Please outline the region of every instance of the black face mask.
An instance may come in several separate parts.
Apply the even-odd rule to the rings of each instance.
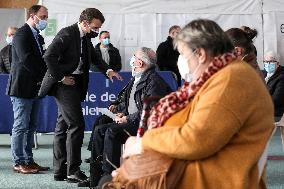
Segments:
[[[94,38],[98,36],[98,33],[91,30],[90,33],[88,33],[87,32],[86,37],[90,38]]]

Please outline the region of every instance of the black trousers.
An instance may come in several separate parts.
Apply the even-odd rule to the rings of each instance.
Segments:
[[[96,126],[105,124],[110,123],[114,122],[113,121],[111,118],[105,115],[100,115],[102,116],[97,117],[93,126],[92,131],[90,138],[89,145],[88,143],[88,148],[86,148],[90,151],[92,151],[92,149],[93,137]]]
[[[80,169],[81,162],[81,149],[83,141],[85,125],[81,106],[80,95],[80,87],[76,84],[73,86],[69,86],[59,83],[54,96],[58,107],[58,114],[57,123],[54,134],[53,156],[54,172],[55,175],[72,175]]]
[[[120,165],[121,149],[121,144],[124,144],[129,136],[125,131],[126,131],[132,136],[136,135],[138,127],[138,125],[136,126],[131,124],[125,123],[127,124],[108,123],[110,124],[106,124],[100,125],[95,127],[95,129],[93,137],[93,148],[92,152],[94,156],[93,157],[99,156],[102,155],[103,157],[103,164],[102,166],[103,174],[111,174],[111,173],[114,169],[110,163],[108,161],[112,163],[117,167],[121,166]]]

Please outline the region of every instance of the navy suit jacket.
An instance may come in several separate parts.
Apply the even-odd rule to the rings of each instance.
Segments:
[[[38,39],[40,46],[41,52],[37,43],[32,31],[28,24],[23,24],[25,25],[18,29],[14,36],[12,44],[12,60],[11,69],[6,91],[6,94],[10,96],[14,96],[22,98],[36,98],[40,87],[40,82],[41,82],[46,71],[46,65],[42,57],[41,51],[42,52],[44,52],[43,46],[44,44],[44,39],[40,34]]]

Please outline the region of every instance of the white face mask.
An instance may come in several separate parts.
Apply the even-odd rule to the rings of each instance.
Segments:
[[[185,58],[181,55],[179,55],[177,64],[179,72],[181,76],[181,78],[185,80],[186,81],[188,81],[189,71],[188,63],[186,62],[189,60]]]
[[[11,44],[13,39],[13,36],[7,36],[6,39],[7,44]]]
[[[193,75],[195,71],[196,71],[199,66],[192,72],[190,74],[190,70],[188,64],[188,59],[192,57],[195,53],[195,51],[193,51],[193,52],[190,56],[189,58],[185,58],[181,55],[179,55],[177,64],[181,78],[188,82],[192,82],[193,78],[194,80]]]
[[[132,58],[130,60],[130,64],[132,72],[132,76],[134,77],[138,77],[143,73],[141,72],[135,71],[135,68],[139,67],[134,65],[135,59],[135,58],[133,55]]]

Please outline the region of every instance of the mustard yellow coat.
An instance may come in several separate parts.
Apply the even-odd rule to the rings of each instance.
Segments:
[[[264,84],[257,73],[247,63],[235,61],[211,77],[202,87],[198,92],[191,103],[166,121],[164,127],[147,131],[142,139],[143,149],[151,149],[175,158],[190,160],[189,161],[183,176],[177,188],[180,189],[250,189],[265,188],[259,181],[257,164],[274,127],[273,114],[273,107],[271,98]]]

